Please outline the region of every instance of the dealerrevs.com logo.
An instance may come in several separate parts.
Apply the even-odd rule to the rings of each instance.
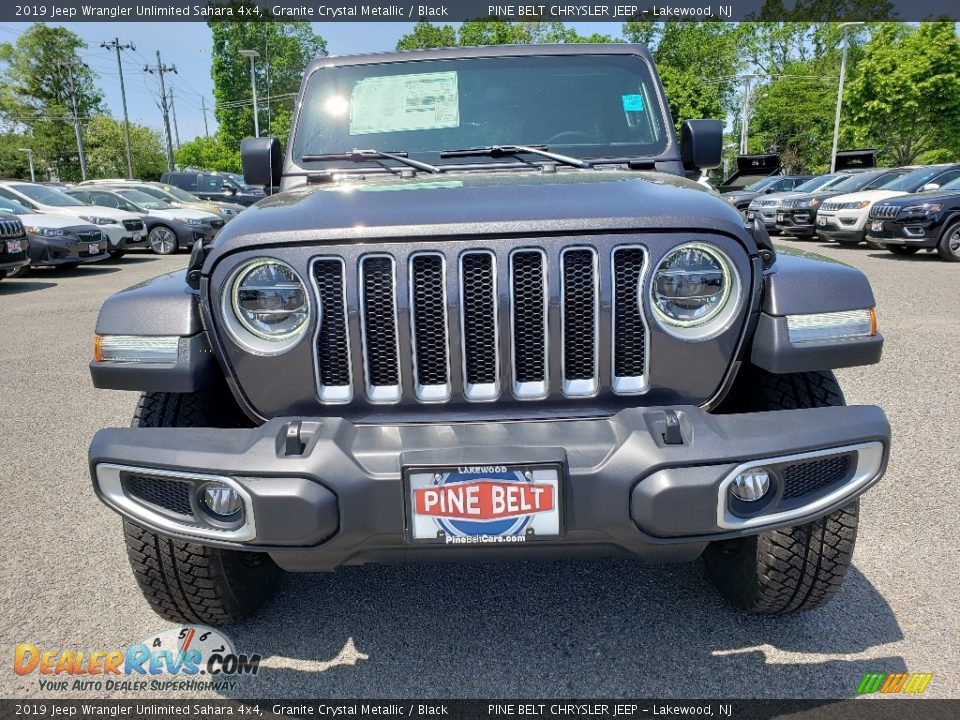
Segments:
[[[114,691],[231,690],[237,686],[236,677],[257,674],[261,658],[258,654],[238,654],[230,638],[221,632],[201,625],[185,625],[166,629],[124,649],[63,650],[43,649],[32,643],[20,643],[15,647],[13,669],[16,674],[22,676],[37,675],[40,690],[47,691]]]

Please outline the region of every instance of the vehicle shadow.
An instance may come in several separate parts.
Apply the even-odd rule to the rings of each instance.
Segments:
[[[39,277],[64,278],[112,274],[120,271],[120,268],[116,267],[100,265],[106,261],[100,261],[95,265],[82,265],[76,268],[65,269],[57,267],[31,269],[31,274],[35,274]]]
[[[13,295],[31,292],[57,286],[57,283],[49,282],[39,282],[31,280],[21,280],[5,278],[0,283],[0,295]]]
[[[627,560],[572,563],[369,567],[346,568],[329,575],[287,575],[274,600],[252,621],[226,628],[240,652],[264,656],[258,676],[241,677],[225,697],[505,698],[510,697],[852,697],[864,673],[905,671],[903,657],[849,658],[903,638],[891,608],[861,573],[852,568],[837,599],[821,610],[781,618],[745,615],[726,604],[710,586],[702,564],[653,566]]]
[[[152,253],[142,253],[132,254],[128,251],[122,258],[108,258],[99,262],[98,265],[104,266],[141,264],[155,261],[159,257]]]
[[[869,257],[885,260],[895,260],[901,262],[930,262],[935,261],[940,262],[942,261],[938,253],[934,252],[930,253],[921,251],[912,255],[898,255],[885,251],[873,251]]]

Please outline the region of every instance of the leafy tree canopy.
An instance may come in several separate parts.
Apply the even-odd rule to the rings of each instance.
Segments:
[[[241,173],[239,147],[224,144],[217,138],[199,137],[182,145],[176,153],[176,162],[179,167],[192,167],[202,169]]]

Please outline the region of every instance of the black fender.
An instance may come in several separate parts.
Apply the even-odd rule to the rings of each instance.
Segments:
[[[109,297],[101,307],[96,326],[96,335],[176,336],[180,338],[177,363],[170,364],[90,362],[90,370],[94,386],[98,388],[142,391],[193,392],[210,383],[220,371],[201,318],[199,293],[187,284],[185,271],[178,270],[130,287]]]
[[[787,316],[869,309],[875,308],[875,300],[868,278],[858,269],[813,253],[785,251],[780,247],[774,267],[765,275],[760,316],[753,339],[751,363],[773,373],[813,371],[874,364],[881,359],[883,343],[882,335],[847,340],[792,344],[788,338]]]

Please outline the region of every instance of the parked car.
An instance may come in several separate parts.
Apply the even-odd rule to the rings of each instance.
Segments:
[[[813,175],[773,175],[761,179],[742,189],[723,193],[722,196],[734,205],[740,212],[745,212],[752,201],[759,196],[793,190],[799,185],[811,179]]]
[[[12,273],[16,274],[23,268],[29,265],[29,242],[22,224],[16,216],[0,211],[0,280]]]
[[[822,203],[817,220],[817,233],[824,238],[845,245],[857,245],[865,239],[869,209],[875,202],[906,194],[915,193],[925,189],[934,190],[960,176],[960,164],[939,165],[911,168],[911,171],[877,189],[838,196]]]
[[[942,259],[952,262],[960,262],[960,178],[956,178],[938,189],[890,198],[874,203],[869,212],[866,236],[867,241],[878,245],[897,255],[911,255],[922,249],[937,250]]]
[[[160,199],[174,207],[184,207],[213,213],[219,215],[226,223],[243,210],[244,206],[237,203],[218,201],[203,200],[171,184],[119,179],[93,180],[80,183],[80,187],[90,185],[134,188]]]
[[[93,187],[70,190],[68,195],[86,203],[106,207],[113,207],[139,214],[143,219],[147,228],[146,244],[155,254],[164,255],[172,254],[182,248],[191,248],[197,240],[210,241],[225,223],[216,214],[185,208],[174,208],[167,203],[137,189],[121,187]]]
[[[782,203],[790,199],[803,196],[811,192],[826,189],[847,179],[850,174],[858,171],[843,171],[832,174],[827,174],[814,177],[798,185],[792,190],[757,196],[749,204],[745,213],[745,217],[748,223],[756,219],[760,220],[769,233],[778,233],[777,220],[777,213]]]
[[[0,197],[14,200],[34,212],[44,214],[69,215],[97,226],[107,238],[109,254],[115,258],[123,257],[127,243],[135,244],[145,237],[146,228],[141,218],[135,214],[114,208],[89,206],[57,189],[37,184],[18,181],[0,181]]]
[[[180,171],[164,173],[160,182],[176,186],[202,199],[231,202],[246,206],[251,205],[265,197],[263,190],[254,188],[242,187],[231,179],[226,173],[214,172]]]
[[[23,276],[31,268],[47,266],[58,266],[65,269],[77,267],[81,264],[103,260],[109,257],[107,250],[108,242],[106,237],[97,226],[81,221],[75,216],[36,212],[15,201],[0,197],[0,212],[15,216],[22,225],[29,239],[29,264],[7,272],[10,277]]]
[[[781,203],[776,212],[776,226],[782,233],[799,238],[812,238],[816,232],[816,221],[818,209],[823,202],[837,196],[858,191],[875,189],[909,172],[908,168],[874,169],[852,174],[841,181],[808,194],[795,195]]]
[[[868,279],[845,264],[776,251],[760,221],[747,226],[738,210],[684,175],[721,164],[723,122],[686,119],[678,139],[651,56],[645,46],[559,44],[444,49],[316,60],[306,69],[284,161],[277,138],[247,139],[240,147],[247,181],[281,189],[228,224],[208,247],[197,243],[187,268],[112,296],[101,308],[91,372],[96,387],[143,391],[132,427],[102,429],[92,440],[88,458],[95,493],[122,517],[134,575],[154,611],[175,622],[228,623],[254,613],[273,591],[281,570],[316,571],[369,562],[582,557],[586,553],[625,553],[654,560],[691,561],[701,556],[720,591],[740,608],[770,614],[820,607],[838,590],[855,548],[859,496],[880,479],[887,464],[891,430],[880,407],[846,406],[831,368],[876,363],[882,348]]]

